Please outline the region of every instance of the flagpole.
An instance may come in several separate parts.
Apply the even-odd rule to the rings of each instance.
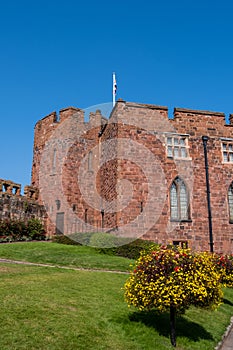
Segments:
[[[115,102],[117,101],[115,101],[116,95],[116,77],[114,72],[113,74],[113,88],[112,92],[113,96],[113,108],[115,106]]]

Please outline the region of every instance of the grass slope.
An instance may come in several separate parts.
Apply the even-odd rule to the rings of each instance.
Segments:
[[[104,350],[150,350],[154,349],[158,350],[173,349],[170,344],[169,333],[169,315],[157,315],[153,312],[139,312],[133,308],[129,309],[124,301],[122,288],[128,275],[114,273],[65,270],[55,268],[20,265],[0,263],[0,293],[1,303],[0,322],[1,326],[0,349],[7,350],[25,349],[56,350],[64,349],[69,350]],[[177,320],[177,350],[213,350],[226,328],[233,313],[233,290],[225,289],[225,302],[216,312],[205,311],[192,308]],[[69,261],[68,254],[75,255],[73,250],[68,246],[61,246],[61,248],[49,243],[39,244],[30,243],[31,259],[36,257],[42,263],[48,262],[52,263],[64,261],[69,265],[75,258],[74,256]],[[6,258],[19,259],[20,255],[23,260],[23,251],[29,250],[29,246],[22,244],[10,244],[8,245],[0,245],[0,257],[3,257],[3,250]],[[103,262],[96,263],[98,259],[95,254],[95,259],[88,262],[89,266],[102,266]],[[103,259],[113,258],[100,255],[99,260]],[[79,262],[75,259],[75,265]],[[48,255],[50,251],[50,262]],[[9,255],[7,256],[7,246]],[[86,264],[83,260],[82,264]],[[119,265],[115,262],[115,266]]]
[[[86,246],[79,246],[65,245],[56,243],[44,242],[26,242],[24,243],[20,243],[0,244],[0,258],[5,258],[9,259],[39,263],[45,263],[54,265],[58,265],[75,267],[99,269],[129,271],[129,264],[134,261],[121,257],[111,256],[98,253],[94,248]]]

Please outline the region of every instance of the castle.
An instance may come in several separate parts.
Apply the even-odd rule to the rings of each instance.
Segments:
[[[90,114],[88,123],[85,119],[83,110],[71,107],[61,110],[58,116],[55,112],[38,121],[35,126],[31,189],[34,194],[34,201],[40,210],[44,206],[46,213],[36,213],[46,221],[48,235],[59,234],[71,234],[75,232],[91,232],[106,231],[118,236],[141,237],[165,244],[170,243],[189,247],[196,250],[210,250],[225,253],[233,253],[233,115],[230,115],[228,125],[223,113],[175,108],[173,119],[168,118],[168,107],[127,102],[118,99],[108,119],[102,115],[100,110]],[[17,196],[17,192],[11,196]]]

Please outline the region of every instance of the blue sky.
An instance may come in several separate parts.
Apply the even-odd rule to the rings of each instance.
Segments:
[[[168,106],[171,114],[174,107],[180,107],[218,111],[226,114],[233,113],[233,28],[232,23],[233,1],[200,0],[154,1],[121,0],[115,1],[65,1],[43,0],[37,1],[13,0],[0,3],[0,102],[1,134],[0,143],[1,155],[0,178],[10,179],[24,185],[30,183],[34,126],[37,121],[51,112],[70,106],[82,108],[111,101],[112,95],[112,72],[116,71],[118,87],[117,97],[129,101],[155,104]]]

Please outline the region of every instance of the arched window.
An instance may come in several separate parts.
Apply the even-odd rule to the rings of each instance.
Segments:
[[[229,219],[230,223],[233,223],[233,181],[229,187],[228,192],[228,199],[229,215]]]
[[[182,179],[181,180],[178,176],[173,182],[170,188],[170,210],[171,220],[182,220],[188,220],[190,215],[189,214],[189,198],[187,189],[185,184]]]

